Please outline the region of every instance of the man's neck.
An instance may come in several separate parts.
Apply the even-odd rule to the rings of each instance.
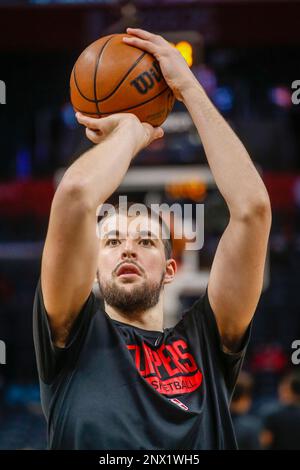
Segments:
[[[109,317],[115,320],[143,329],[153,331],[159,331],[163,332],[163,312],[159,304],[152,308],[145,311],[138,312],[134,315],[130,316],[123,312],[109,305],[105,301],[105,310]]]

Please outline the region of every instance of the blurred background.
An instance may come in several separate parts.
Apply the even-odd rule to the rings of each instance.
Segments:
[[[69,78],[74,63],[81,51],[93,41],[107,34],[124,32],[127,26],[141,27],[163,35],[179,48],[211,99],[242,140],[262,175],[271,198],[273,219],[264,289],[257,311],[251,341],[232,407],[232,414],[241,448],[300,448],[300,438],[283,440],[283,436],[300,435],[300,366],[292,365],[293,341],[300,339],[300,300],[299,291],[300,265],[300,104],[292,102],[293,82],[299,79],[300,27],[300,3],[296,1],[213,0],[199,1],[170,0],[94,1],[0,0],[0,81],[2,102],[0,106],[0,338],[6,345],[6,364],[0,364],[0,449],[46,448],[46,426],[40,407],[38,382],[32,338],[32,302],[39,274],[41,256],[53,193],[64,171],[89,145],[82,128],[77,125],[69,99]],[[191,120],[182,103],[177,104],[164,125],[165,137],[141,153],[134,162],[113,200],[125,193],[130,200],[149,203],[205,203],[205,247],[198,252],[184,251],[184,241],[176,241],[175,255],[180,267],[176,281],[171,285],[166,305],[166,326],[174,324],[181,314],[204,290],[217,243],[228,219],[227,210],[208,169],[202,145]]]

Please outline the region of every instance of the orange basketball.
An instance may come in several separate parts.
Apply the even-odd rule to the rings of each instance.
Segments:
[[[99,39],[86,48],[78,58],[71,73],[70,86],[71,101],[74,109],[92,117],[103,117],[115,113],[129,112],[134,114],[143,122],[147,122],[155,126],[161,125],[165,120],[172,109],[175,99],[173,93],[166,83],[162,74],[158,63],[152,55],[137,48],[123,43],[122,39],[126,34],[113,34]]]

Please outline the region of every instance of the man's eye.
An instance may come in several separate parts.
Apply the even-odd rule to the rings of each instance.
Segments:
[[[106,243],[106,245],[115,246],[117,246],[119,242],[119,240],[117,239],[108,239]]]
[[[141,242],[145,246],[153,245],[153,241],[150,239],[142,239]]]

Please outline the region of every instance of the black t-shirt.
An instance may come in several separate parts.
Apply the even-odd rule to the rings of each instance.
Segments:
[[[292,404],[283,406],[277,411],[268,416],[265,421],[265,428],[273,433],[273,442],[269,449],[276,450],[300,450],[300,405]]]
[[[119,449],[166,450],[236,449],[236,442],[228,405],[244,357],[250,334],[250,327],[245,335],[241,351],[235,355],[223,352],[215,319],[206,294],[194,303],[190,309],[184,312],[182,319],[173,328],[167,328],[162,332],[145,330],[113,320],[101,307],[96,297],[91,293],[75,322],[65,348],[58,348],[52,342],[50,329],[39,282],[36,292],[34,306],[34,339],[40,383],[42,407],[48,423],[49,449],[84,449],[107,450]]]

